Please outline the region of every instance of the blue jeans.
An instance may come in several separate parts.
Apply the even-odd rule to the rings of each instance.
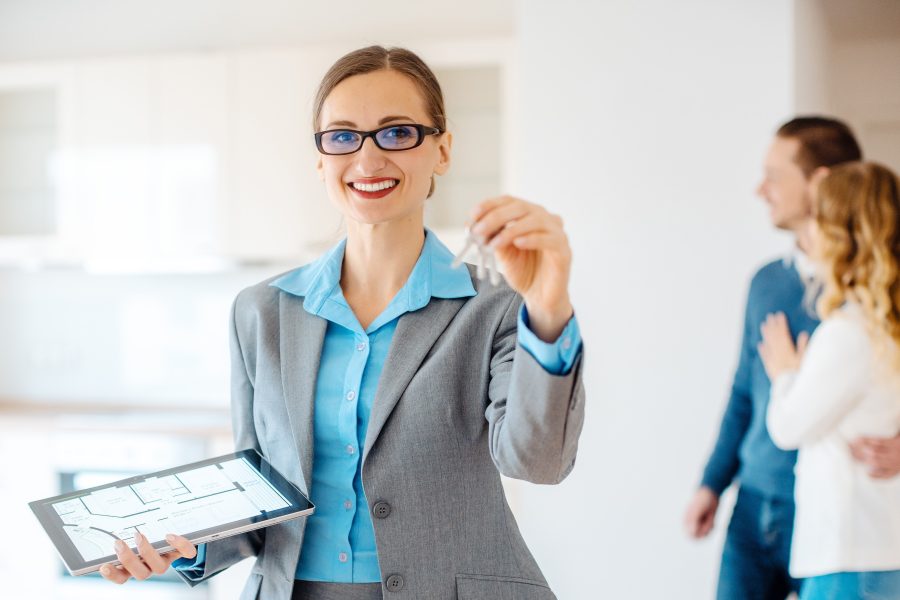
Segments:
[[[813,577],[804,580],[800,600],[900,600],[900,571],[882,571],[878,572],[845,572]]]
[[[790,577],[788,571],[794,516],[794,500],[769,498],[742,487],[739,491],[737,500],[728,530],[724,548],[718,583],[717,600],[783,600],[793,591],[799,591],[800,581]]]

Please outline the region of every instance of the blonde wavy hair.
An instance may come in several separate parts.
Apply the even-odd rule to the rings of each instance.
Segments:
[[[893,369],[900,370],[900,245],[900,181],[890,169],[872,162],[853,162],[834,167],[820,183],[817,191],[814,211],[818,234],[816,249],[817,259],[822,263],[824,286],[817,304],[817,312],[823,320],[847,301],[855,301],[862,309],[877,348],[888,353]]]

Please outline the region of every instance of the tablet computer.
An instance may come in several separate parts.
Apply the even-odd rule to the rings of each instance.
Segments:
[[[169,533],[179,534],[198,544],[265,527],[313,513],[315,507],[304,494],[271,466],[255,449],[243,451],[117,481],[112,483],[28,503],[71,574],[80,575],[96,571],[105,563],[119,564],[113,546],[119,538],[134,548],[134,531],[139,530],[160,553],[174,550],[163,537]]]

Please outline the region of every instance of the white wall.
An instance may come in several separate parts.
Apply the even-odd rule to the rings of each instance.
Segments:
[[[524,534],[561,599],[571,600],[663,598],[693,600],[711,597],[720,553],[723,516],[714,539],[695,545],[682,535],[682,514],[716,434],[737,356],[744,299],[753,268],[790,245],[786,238],[771,231],[763,204],[753,196],[765,148],[775,128],[792,112],[792,4],[776,0],[594,2],[524,0],[520,5],[520,88],[516,127],[520,130],[515,191],[564,215],[574,251],[573,297],[586,342],[587,417],[575,471],[560,487],[516,486],[517,513]]]
[[[838,115],[847,119],[859,138],[866,158],[884,163],[896,172],[900,172],[900,67],[900,39],[892,38],[843,40],[834,46],[834,59],[831,76],[831,91]]]
[[[795,41],[794,68],[795,76],[794,80],[795,108],[798,114],[831,114],[834,108],[831,92],[831,83],[833,52],[833,41],[828,28],[828,18],[823,3],[819,0],[794,0],[794,31]]]

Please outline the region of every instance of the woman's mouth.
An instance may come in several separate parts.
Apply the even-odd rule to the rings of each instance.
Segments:
[[[367,199],[376,199],[381,198],[387,195],[399,184],[399,180],[388,178],[364,181],[353,181],[347,185],[358,195]]]

